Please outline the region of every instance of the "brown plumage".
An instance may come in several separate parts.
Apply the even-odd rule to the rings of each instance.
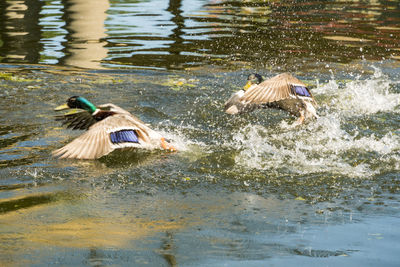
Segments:
[[[68,108],[77,108],[64,115],[57,116],[57,120],[62,120],[69,128],[87,130],[86,132],[63,147],[54,151],[52,155],[62,158],[87,159],[96,159],[106,155],[116,149],[129,148],[134,148],[153,149],[160,148],[175,151],[174,147],[165,141],[165,139],[158,133],[150,128],[143,122],[125,110],[113,104],[109,104],[101,105],[96,107],[84,98],[80,97],[73,97],[68,100],[68,104],[56,108],[56,110],[62,110]]]
[[[304,83],[295,77],[288,73],[282,73],[267,80],[263,81],[261,76],[257,74],[253,74],[249,75],[247,84],[243,89],[232,95],[230,99],[225,104],[225,112],[229,114],[238,114],[252,111],[257,108],[276,108],[284,110],[297,117],[299,117],[298,124],[301,124],[306,119],[313,117],[317,117],[315,109],[317,105],[310,91]]]

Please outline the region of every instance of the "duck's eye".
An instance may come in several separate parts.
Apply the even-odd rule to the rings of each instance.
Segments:
[[[249,81],[253,84],[258,84],[262,82],[262,77],[258,74],[250,74],[248,77],[248,81]]]

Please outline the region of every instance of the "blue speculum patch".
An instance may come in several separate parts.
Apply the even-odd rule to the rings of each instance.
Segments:
[[[309,97],[311,97],[311,96],[306,87],[300,86],[294,86],[292,87],[294,91],[295,91],[297,95]]]
[[[138,137],[137,133],[133,130],[121,130],[119,131],[110,133],[111,142],[115,144],[116,143],[123,143],[128,142],[135,143],[139,143]]]

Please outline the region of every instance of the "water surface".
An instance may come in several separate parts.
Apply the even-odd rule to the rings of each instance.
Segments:
[[[0,27],[2,35],[0,49],[1,62],[19,62],[69,65],[88,68],[121,68],[190,69],[206,66],[221,66],[230,69],[283,67],[287,70],[322,68],[327,61],[346,64],[355,59],[381,60],[389,59],[400,60],[400,9],[398,1],[222,1],[191,0],[149,1],[68,0],[60,1],[21,1],[11,0],[0,4]]]
[[[9,1],[0,4],[0,264],[7,266],[75,265],[170,266],[338,266],[399,266],[399,214],[400,126],[399,1],[292,1],[288,4],[280,1],[94,1],[60,1]],[[117,152],[96,161],[60,160],[51,157],[51,153],[81,133],[64,129],[55,119],[53,109],[72,95],[83,95],[97,104],[112,102],[135,114],[169,139],[178,149],[177,154],[158,151]],[[291,126],[295,119],[278,110],[259,110],[254,113],[233,117],[223,113],[222,106],[231,93],[243,86],[249,72],[256,70],[266,77],[289,70],[309,85],[319,105],[318,119],[296,129]]]

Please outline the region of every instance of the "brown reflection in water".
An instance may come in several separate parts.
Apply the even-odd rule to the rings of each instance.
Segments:
[[[162,244],[159,250],[155,251],[161,255],[168,264],[168,265],[173,267],[178,266],[179,266],[177,261],[176,254],[176,246],[174,238],[174,232],[173,232],[169,230],[165,232],[165,236],[162,240]]]
[[[207,6],[211,14],[215,14],[219,21],[237,21],[237,26],[233,25],[233,37],[226,37],[226,42],[220,42],[216,45],[216,49],[228,50],[235,46],[239,48],[233,59],[238,60],[251,57],[255,62],[264,60],[269,63],[295,62],[310,56],[313,60],[322,61],[346,62],[364,57],[370,59],[379,60],[385,57],[395,56],[397,52],[394,48],[399,47],[400,39],[400,31],[391,33],[379,30],[379,25],[392,25],[400,22],[400,7],[389,1],[354,1],[350,4],[339,1],[322,1],[318,2],[300,1],[291,2],[277,1],[266,3],[259,1],[252,1],[251,8],[242,8],[249,3],[228,3],[222,0],[222,3],[211,4]],[[272,11],[265,15],[265,6],[269,6]]]
[[[187,227],[188,219],[170,219],[160,208],[158,216],[148,212],[159,205],[163,206],[165,201],[170,202],[172,200],[158,199],[150,199],[154,202],[137,203],[138,206],[132,206],[129,215],[122,214],[120,210],[110,210],[104,209],[103,203],[96,203],[97,211],[91,208],[94,203],[90,203],[89,193],[83,198],[79,195],[75,195],[76,199],[71,202],[73,196],[61,193],[39,195],[51,199],[57,199],[57,202],[51,201],[42,201],[40,205],[30,205],[21,207],[21,211],[15,208],[13,212],[8,211],[0,216],[0,224],[7,227],[7,231],[3,228],[0,239],[21,240],[19,247],[7,246],[2,242],[2,249],[7,249],[21,253],[21,249],[26,246],[30,247],[34,243],[44,244],[48,246],[55,246],[77,248],[124,248],[131,247],[132,240],[139,240],[160,233],[181,229]],[[71,212],[70,207],[74,203],[81,207]],[[171,202],[169,206],[175,206]],[[148,216],[142,214],[149,214]]]
[[[41,27],[39,24],[40,12],[43,5],[43,1],[31,0],[9,0],[5,1],[0,1],[0,62],[21,62],[38,63],[40,60],[40,52],[44,46],[40,43],[41,33]]]
[[[47,204],[53,201],[53,194],[37,194],[33,195],[30,195],[15,199],[2,199],[0,202],[0,214],[6,213],[23,209],[40,205]]]
[[[171,61],[169,64],[172,66],[176,67],[180,67],[181,63],[176,62],[176,56],[181,54],[182,51],[183,53],[182,45],[184,41],[183,37],[182,39],[184,24],[184,18],[182,15],[181,5],[182,6],[181,0],[170,0],[169,5],[167,9],[173,16],[171,20],[176,26],[173,30],[172,34],[168,36],[174,41],[170,46],[170,47],[169,51],[171,55],[176,55],[173,57],[171,57]]]
[[[67,29],[68,33],[66,37],[67,41],[64,45],[65,46],[64,53],[67,55],[59,61],[63,64],[84,68],[97,69],[102,68],[100,61],[107,56],[106,42],[102,40],[108,35],[105,32],[104,23],[107,17],[106,11],[109,9],[109,0],[63,0],[64,7],[64,13],[63,18],[66,22],[65,28]]]
[[[397,28],[400,22],[400,7],[397,2],[389,1],[268,1],[256,0],[252,1],[210,1],[202,8],[206,11],[182,16],[180,1],[171,1],[167,10],[174,16],[170,20],[177,26],[168,37],[171,42],[170,47],[158,47],[151,52],[129,57],[120,56],[114,52],[108,55],[113,63],[147,67],[151,66],[159,68],[174,69],[190,68],[203,65],[224,65],[230,68],[246,68],[279,66],[293,71],[303,67],[320,69],[325,63],[334,62],[346,63],[364,58],[373,60],[392,59],[399,59],[400,32]],[[191,27],[184,27],[184,20],[196,21]],[[140,36],[140,40],[155,40],[149,32],[148,36]],[[138,48],[132,47],[133,52]],[[184,38],[190,36],[189,40]]]
[[[154,221],[147,221],[138,219],[133,222],[125,221],[118,221],[113,218],[75,218],[67,222],[37,227],[34,232],[28,235],[29,241],[67,247],[83,248],[98,247],[109,247],[120,248],[127,247],[132,240],[139,240],[159,232],[181,228],[179,223],[160,220]]]
[[[185,196],[178,192],[174,194],[165,194],[161,192],[150,196],[140,194],[126,198],[113,197],[114,192],[99,188],[89,189],[69,187],[75,193],[57,193],[52,197],[55,201],[44,203],[0,215],[0,249],[9,256],[0,258],[0,264],[9,264],[13,259],[26,258],[31,262],[40,260],[42,249],[48,251],[56,247],[90,250],[89,260],[96,259],[97,250],[112,249],[147,250],[153,246],[154,242],[161,246],[153,252],[161,256],[171,266],[178,266],[177,254],[180,249],[180,241],[175,239],[176,233],[196,231],[201,227],[212,229],[216,228],[233,229],[233,231],[247,231],[231,221],[247,211],[256,210],[262,214],[269,213],[268,221],[283,217],[292,218],[300,215],[293,211],[298,210],[297,201],[284,201],[273,198],[266,198],[249,193],[230,193],[223,196],[205,192],[201,195],[191,195]],[[232,239],[216,236],[209,240],[211,246],[219,244],[212,249],[221,249],[215,253],[225,253]]]

